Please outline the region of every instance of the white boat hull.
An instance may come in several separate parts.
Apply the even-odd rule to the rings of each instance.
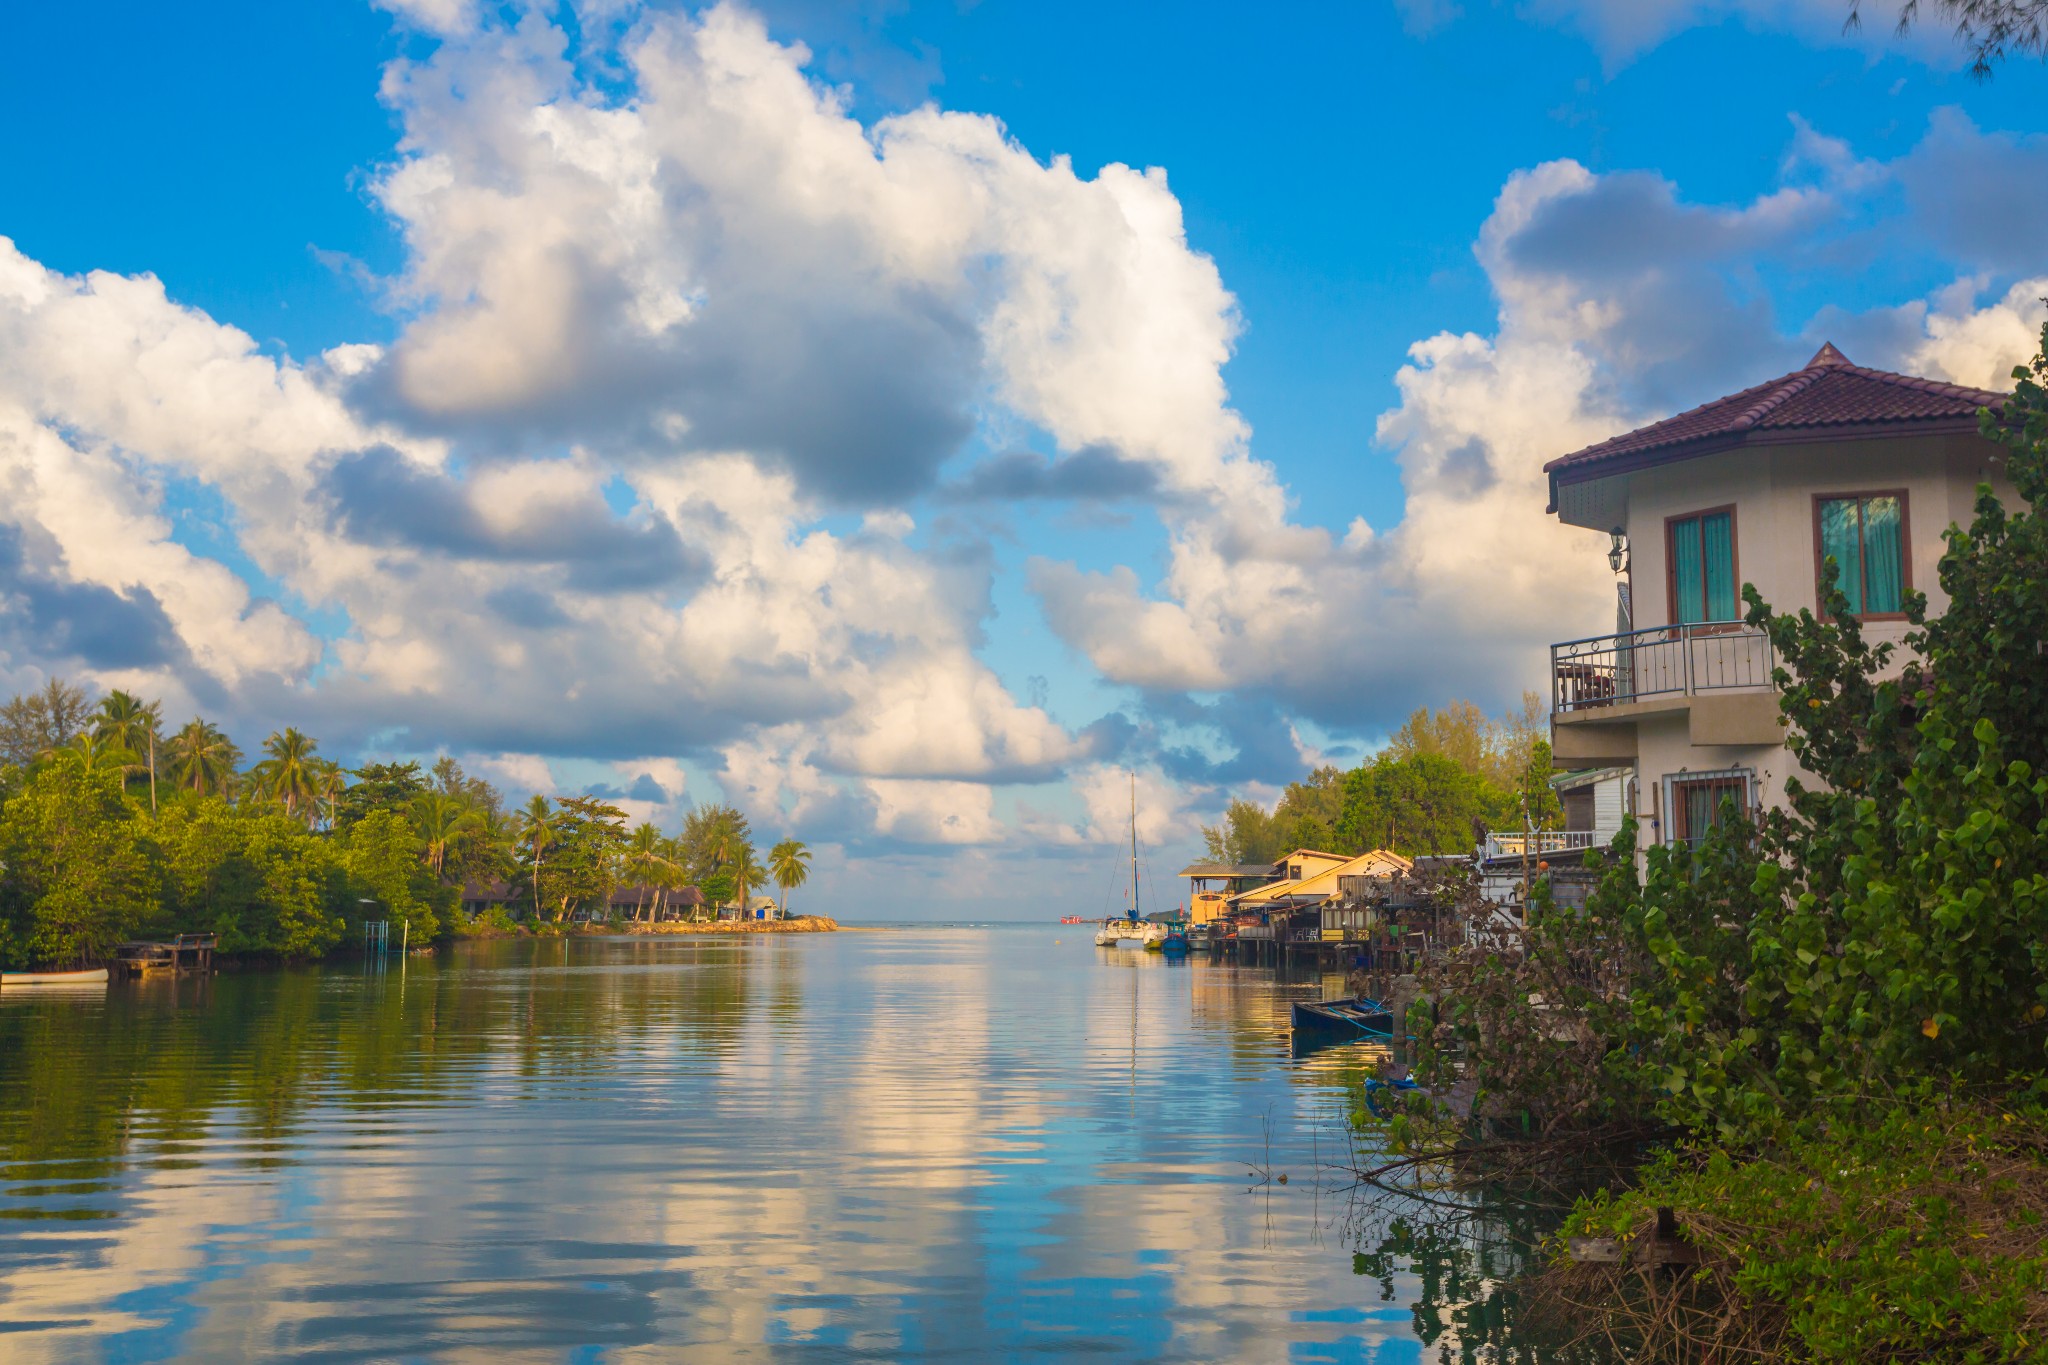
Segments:
[[[1128,943],[1134,946],[1142,946],[1149,930],[1155,927],[1144,921],[1121,919],[1107,921],[1095,937],[1095,945],[1107,947]]]
[[[110,978],[106,968],[70,972],[0,972],[0,988],[104,985]]]

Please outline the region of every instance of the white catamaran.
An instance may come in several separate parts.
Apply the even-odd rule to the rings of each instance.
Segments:
[[[1131,814],[1130,825],[1131,871],[1129,890],[1130,902],[1125,914],[1105,920],[1095,936],[1095,945],[1111,947],[1127,944],[1155,950],[1164,943],[1167,935],[1167,926],[1144,919],[1139,908],[1139,878],[1138,853],[1135,826],[1135,772],[1131,776]]]

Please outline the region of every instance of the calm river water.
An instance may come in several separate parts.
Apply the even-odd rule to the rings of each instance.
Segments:
[[[467,1358],[496,1360],[993,1359],[1079,1355],[1113,1359],[1412,1361],[1446,1344],[1436,1303],[1471,1297],[1433,1251],[1344,1193],[1346,1085],[1366,1059],[1350,1048],[1290,1059],[1286,1005],[1320,989],[1260,972],[1093,948],[1083,927],[1032,925],[742,939],[596,939],[463,945],[430,959],[123,985],[79,999],[0,996],[0,1357],[9,1361]]]

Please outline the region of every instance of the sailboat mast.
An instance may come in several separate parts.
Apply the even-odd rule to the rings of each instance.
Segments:
[[[1139,917],[1139,890],[1137,845],[1135,831],[1135,771],[1130,774],[1131,851],[1131,890],[1133,919]]]

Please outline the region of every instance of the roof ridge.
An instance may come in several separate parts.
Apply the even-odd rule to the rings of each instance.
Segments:
[[[1829,344],[1802,369],[1691,408],[1546,462],[1544,470],[1551,473],[1633,454],[1690,446],[1700,453],[1702,443],[1742,444],[1766,431],[1852,426],[1892,429],[1933,420],[1957,422],[1973,418],[1976,408],[2001,408],[2010,395],[1997,391],[1855,365]],[[1841,375],[1840,383],[1824,384],[1833,375]]]
[[[1583,449],[1577,456],[1586,456],[1606,446],[1627,440],[1715,409],[1720,408],[1772,387],[1783,381],[1775,379],[1709,401],[1656,420],[1633,431],[1621,433]]]
[[[1774,382],[1776,386],[1760,400],[1744,411],[1728,426],[1729,431],[1747,430],[1771,412],[1828,374],[1846,367],[1841,361],[1814,364]]]

